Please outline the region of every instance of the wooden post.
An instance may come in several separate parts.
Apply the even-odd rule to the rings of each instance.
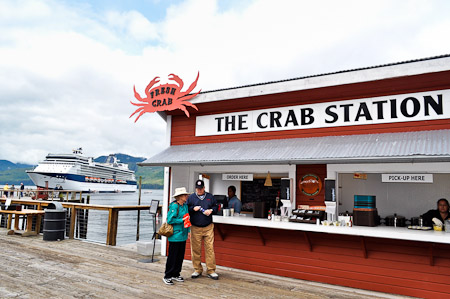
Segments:
[[[109,209],[109,214],[107,232],[107,237],[106,244],[108,245],[115,246],[116,244],[117,231],[118,219],[118,210],[114,208],[110,208],[112,209]]]
[[[7,229],[11,229],[12,219],[12,214],[8,214],[7,225]]]
[[[69,239],[74,239],[75,226],[76,218],[76,210],[75,206],[72,206],[70,210],[71,210],[70,221],[70,226]]]
[[[39,213],[36,218],[36,222],[35,227],[36,233],[39,234],[41,229],[41,225],[42,217]]]

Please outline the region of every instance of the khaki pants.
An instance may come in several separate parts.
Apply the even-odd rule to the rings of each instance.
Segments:
[[[191,226],[191,241],[190,239],[191,247],[191,252],[193,267],[197,273],[203,273],[203,268],[201,264],[201,250],[202,240],[204,241],[205,257],[207,270],[207,274],[215,273],[216,267],[214,248],[214,224],[212,223],[205,227],[201,227]]]

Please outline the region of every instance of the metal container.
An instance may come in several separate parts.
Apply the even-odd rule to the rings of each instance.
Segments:
[[[224,209],[223,210],[223,216],[225,217],[229,217],[230,215],[230,209],[226,208]]]
[[[379,218],[378,214],[377,209],[354,209],[353,212],[353,225],[358,226],[368,226],[373,227],[379,225]]]
[[[53,241],[64,240],[65,236],[66,215],[66,211],[63,207],[61,203],[57,202],[53,202],[55,203],[50,203],[45,211],[44,217],[43,234],[43,241]]]
[[[412,217],[410,221],[412,226],[418,226],[422,225],[423,227],[423,221],[422,219],[422,224],[420,220],[421,220],[421,217]]]
[[[256,218],[267,218],[268,214],[268,207],[267,202],[255,202],[254,205],[254,212],[253,217]]]
[[[385,218],[385,225],[388,226],[401,227],[405,227],[406,225],[406,218],[403,216],[399,216],[401,215],[393,214],[395,215],[390,215],[386,217]]]

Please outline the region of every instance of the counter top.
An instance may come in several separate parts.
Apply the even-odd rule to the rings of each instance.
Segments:
[[[371,237],[405,240],[450,244],[450,234],[442,231],[436,231],[432,230],[426,231],[414,230],[403,227],[397,227],[379,226],[375,227],[357,226],[350,227],[330,226],[289,222],[270,221],[264,218],[253,218],[251,215],[226,217],[214,215],[213,220],[214,223],[249,226],[279,229],[316,232],[336,234],[351,235]]]

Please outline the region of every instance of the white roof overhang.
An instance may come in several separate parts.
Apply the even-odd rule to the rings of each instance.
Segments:
[[[358,163],[431,162],[450,162],[450,130],[435,130],[431,131],[423,131],[377,134],[317,137],[307,138],[278,139],[254,141],[196,144],[171,146],[149,159],[138,164],[142,166],[207,165],[275,164],[304,164],[327,163]]]

